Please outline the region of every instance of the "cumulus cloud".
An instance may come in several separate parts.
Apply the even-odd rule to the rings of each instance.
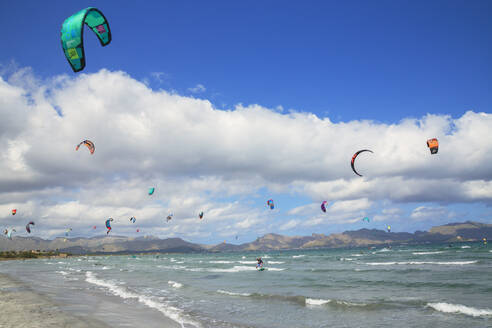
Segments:
[[[451,218],[455,216],[455,213],[443,207],[420,206],[412,211],[410,218],[421,221],[426,220],[432,220],[436,221],[445,218]]]
[[[137,213],[140,224],[163,235],[178,234],[213,236],[220,224],[221,234],[232,234],[242,229],[255,234],[271,227],[278,230],[336,222],[344,223],[356,221],[378,201],[387,200],[393,203],[435,202],[444,206],[450,203],[492,203],[492,139],[488,136],[492,125],[492,114],[469,112],[458,118],[432,114],[391,124],[368,121],[333,122],[310,113],[291,111],[287,113],[257,105],[241,106],[219,111],[207,100],[183,96],[163,90],[156,91],[125,73],[103,70],[94,74],[63,75],[40,81],[27,69],[20,69],[0,79],[0,141],[3,148],[0,154],[0,207],[5,214],[12,207],[20,207],[22,215],[32,215],[46,221],[46,235],[54,234],[56,229],[71,224],[86,227],[104,221],[105,217],[117,215],[124,219]],[[250,200],[259,196],[260,190],[311,197],[313,203],[287,211],[288,218],[270,218]],[[363,148],[370,148],[374,153],[365,153],[358,158],[356,164],[363,177],[354,176],[349,164],[352,153]],[[96,150],[93,156],[84,147],[75,152],[75,145],[86,138],[95,142]],[[438,155],[431,155],[426,146],[426,138],[439,138],[440,148]],[[172,210],[181,219],[162,227],[162,219]],[[321,215],[318,203],[325,199],[332,200],[327,214]],[[151,186],[157,186],[156,197],[148,197],[145,191]],[[195,216],[204,209],[206,218],[201,223]],[[14,223],[11,217],[3,216],[9,225]],[[205,87],[197,84],[196,91],[205,91]],[[411,217],[420,221],[419,210]]]

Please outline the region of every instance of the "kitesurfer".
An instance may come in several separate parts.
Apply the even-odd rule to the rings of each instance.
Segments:
[[[256,259],[257,261],[258,262],[256,267],[258,268],[262,268],[264,263],[261,258],[262,257],[260,257]]]

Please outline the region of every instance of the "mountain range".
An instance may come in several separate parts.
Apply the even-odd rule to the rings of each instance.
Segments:
[[[162,239],[151,236],[140,237],[112,236],[99,236],[88,238],[56,238],[52,240],[47,240],[36,237],[15,237],[11,240],[4,238],[0,238],[0,251],[43,250],[57,250],[74,254],[116,254],[154,252],[184,253],[197,252],[265,251],[274,250],[327,248],[364,247],[383,245],[436,243],[448,243],[480,241],[484,238],[492,239],[492,224],[487,224],[468,221],[461,223],[452,223],[434,227],[427,231],[417,231],[413,233],[401,232],[390,232],[374,229],[363,229],[327,235],[321,234],[313,234],[309,236],[287,236],[270,233],[258,238],[251,242],[237,245],[225,243],[214,245],[197,244],[185,241],[180,238],[172,238]]]

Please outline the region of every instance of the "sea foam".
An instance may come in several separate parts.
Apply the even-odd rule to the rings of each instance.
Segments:
[[[416,261],[394,262],[371,262],[365,263],[365,264],[373,266],[379,266],[400,265],[463,265],[474,264],[478,262],[478,261],[474,260],[476,261],[456,261],[444,262],[422,261]]]
[[[92,284],[105,288],[113,294],[113,295],[118,296],[124,299],[135,299],[139,302],[149,307],[157,310],[162,313],[167,317],[173,320],[178,323],[184,328],[184,325],[187,324],[197,327],[201,327],[198,323],[184,318],[180,309],[174,307],[155,300],[151,297],[132,292],[111,282],[99,279],[90,271],[86,271],[86,281]]]
[[[444,252],[442,251],[436,251],[432,252],[414,252],[411,254],[416,255],[425,255],[440,254]]]
[[[232,292],[224,290],[219,290],[221,289],[217,290],[218,293],[232,296],[243,296],[248,297],[246,296],[251,296],[251,294],[247,293],[240,293]]]
[[[476,317],[492,316],[492,309],[479,309],[458,304],[454,304],[442,302],[439,303],[427,303],[427,306],[432,308],[440,312],[447,313],[452,313],[463,314],[471,316]]]
[[[175,288],[181,288],[183,285],[181,283],[173,281],[168,281],[168,284]]]

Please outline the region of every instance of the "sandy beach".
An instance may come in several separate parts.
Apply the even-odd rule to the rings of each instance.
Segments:
[[[104,323],[90,318],[81,318],[61,311],[53,301],[46,297],[32,291],[29,287],[24,284],[19,282],[4,274],[0,274],[0,306],[1,310],[0,319],[0,328],[19,328],[24,327],[28,328],[47,327],[64,327],[79,328],[110,327]]]

